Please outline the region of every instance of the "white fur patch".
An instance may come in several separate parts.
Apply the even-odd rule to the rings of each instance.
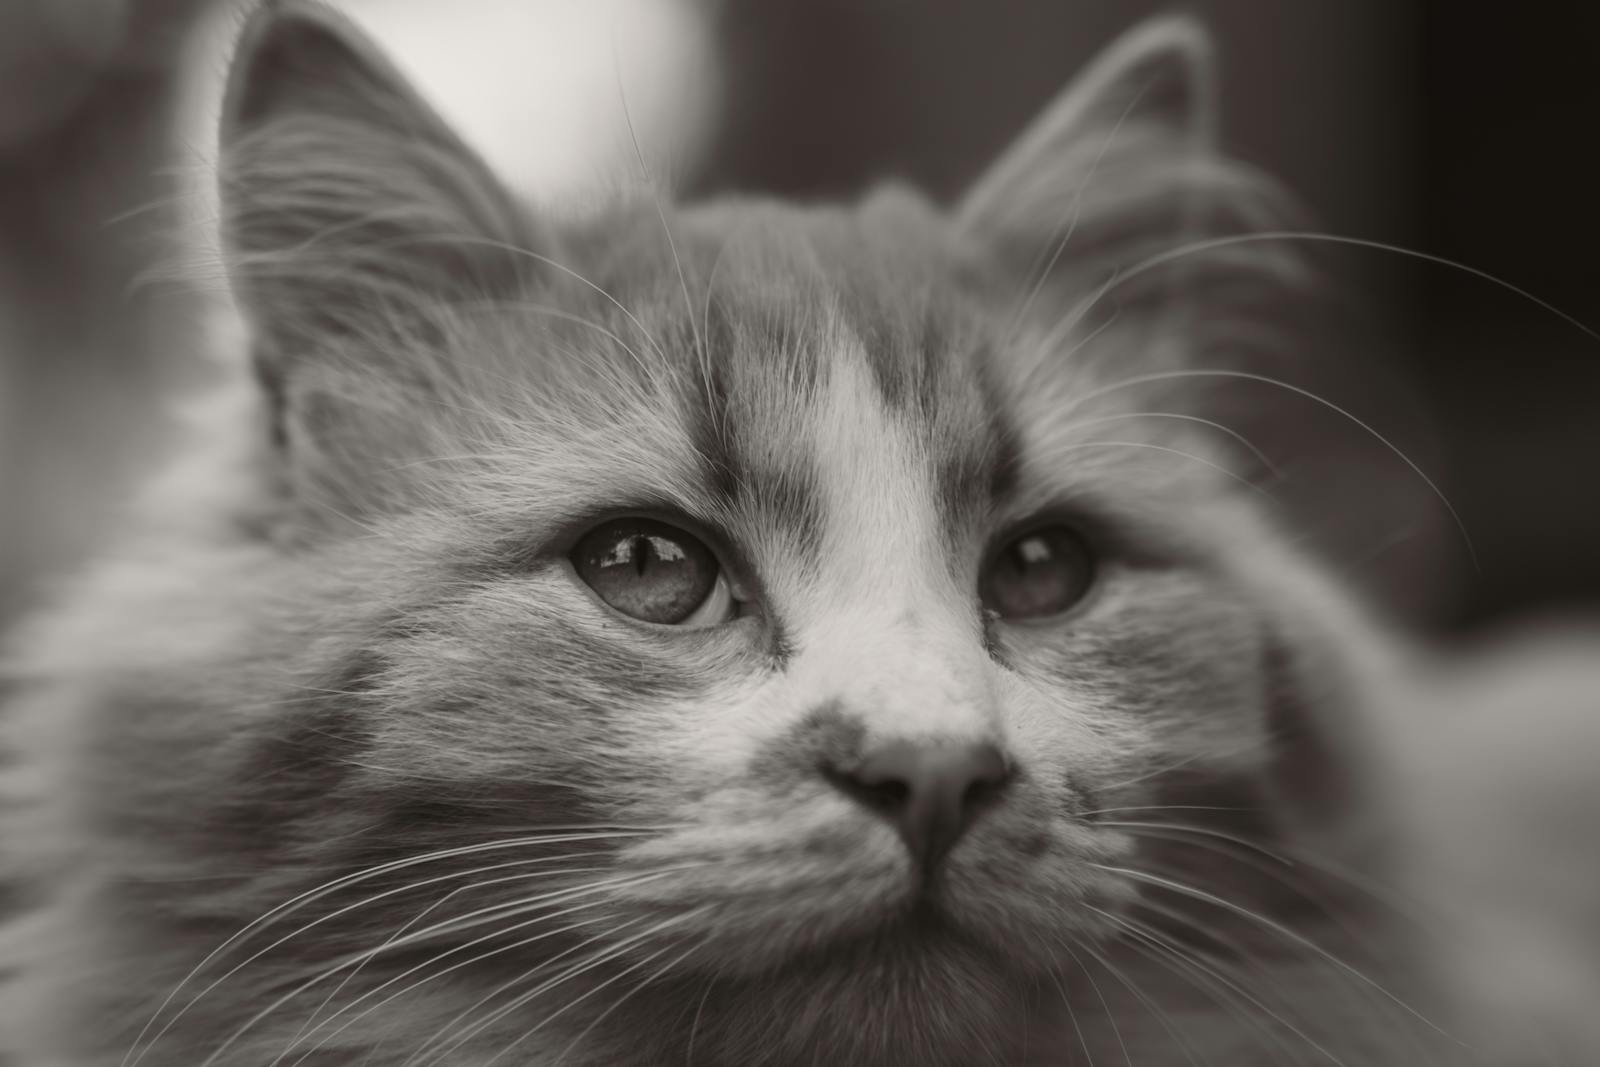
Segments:
[[[997,730],[998,714],[987,661],[977,631],[977,609],[971,597],[952,580],[943,516],[934,492],[934,474],[908,423],[887,408],[856,339],[841,340],[809,425],[808,451],[814,458],[823,495],[823,572],[797,603],[794,676],[816,705],[837,699],[875,735],[887,737],[988,737]]]

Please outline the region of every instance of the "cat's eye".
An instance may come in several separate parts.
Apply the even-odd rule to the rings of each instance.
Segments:
[[[735,606],[731,590],[715,555],[694,535],[665,523],[645,518],[623,518],[606,522],[583,536],[569,557],[578,575],[606,604],[627,616],[650,623],[690,627],[715,625],[729,619]]]
[[[1062,613],[1077,604],[1089,592],[1094,576],[1093,558],[1083,538],[1070,528],[1062,525],[1047,525],[1033,528],[1001,544],[985,563],[978,587],[984,608],[1006,619],[1037,619]]]

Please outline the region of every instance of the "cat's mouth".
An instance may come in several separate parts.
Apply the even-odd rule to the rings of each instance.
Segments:
[[[1057,893],[1039,882],[1012,885],[968,868],[926,874],[901,866],[896,870],[855,872],[855,876],[828,883],[793,884],[776,893],[762,888],[737,891],[728,886],[653,900],[649,913],[659,917],[665,909],[685,917],[679,936],[701,946],[690,955],[717,972],[755,979],[801,970],[817,973],[864,967],[887,974],[954,967],[997,975],[1035,976],[1061,967],[1063,937],[1094,937],[1075,893]],[[1117,906],[1109,897],[1102,901],[1109,909]]]
[[[767,820],[718,818],[631,847],[620,861],[630,876],[619,903],[642,922],[670,921],[674,941],[698,945],[684,966],[744,977],[767,976],[799,964],[824,969],[837,962],[880,969],[945,965],[964,960],[988,974],[1038,975],[1071,961],[1066,942],[1101,937],[1106,915],[1121,909],[1122,884],[1097,871],[1098,862],[1116,858],[1107,837],[1076,826],[1050,824],[1020,794],[933,864],[918,864],[898,837],[878,820],[840,818],[824,806],[790,817],[781,834]]]

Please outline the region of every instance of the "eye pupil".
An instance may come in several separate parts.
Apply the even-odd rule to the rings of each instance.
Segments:
[[[1064,612],[1078,602],[1087,592],[1093,578],[1093,568],[1087,547],[1078,535],[1065,526],[1046,526],[1015,538],[1005,544],[986,566],[980,581],[980,594],[986,609],[1008,619],[1040,618]]]
[[[673,624],[688,618],[706,600],[716,585],[719,569],[715,556],[694,535],[655,520],[632,518],[604,523],[583,537],[572,553],[572,563],[580,578],[607,604],[628,616],[652,623]]]

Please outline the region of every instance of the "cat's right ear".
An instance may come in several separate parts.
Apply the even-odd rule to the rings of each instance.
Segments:
[[[386,332],[413,329],[420,308],[510,294],[538,267],[523,251],[535,243],[530,221],[485,164],[411,88],[406,80],[346,18],[310,0],[265,0],[248,19],[237,46],[224,98],[219,147],[219,189],[223,245],[235,296],[252,326],[269,381],[293,372],[294,363],[349,338],[381,339]]]
[[[281,486],[298,514],[314,525],[369,515],[403,503],[412,488],[399,473],[409,461],[451,451],[441,402],[473,353],[456,351],[459,325],[485,304],[514,300],[547,278],[534,248],[550,248],[490,170],[353,24],[311,0],[265,0],[243,27],[224,96],[218,168],[222,244],[232,292],[250,331],[254,362],[267,402]]]

